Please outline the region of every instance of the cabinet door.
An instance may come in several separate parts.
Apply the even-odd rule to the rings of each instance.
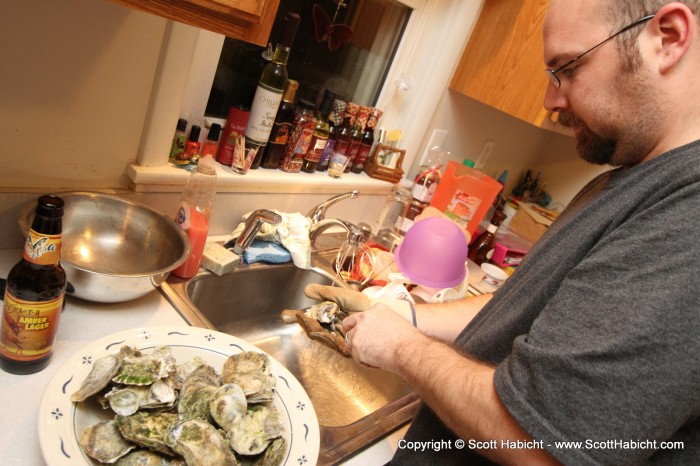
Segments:
[[[454,90],[537,126],[542,126],[543,122],[550,118],[543,106],[543,102],[548,80],[544,72],[542,25],[549,0],[486,0],[481,13],[450,84],[450,89]]]
[[[110,1],[169,19],[205,29],[262,46],[266,45],[277,11],[279,0],[110,0]]]

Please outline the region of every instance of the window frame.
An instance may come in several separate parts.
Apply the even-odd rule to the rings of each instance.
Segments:
[[[429,124],[457,64],[485,0],[396,0],[414,9],[412,13],[376,104],[384,113],[379,125],[385,129],[401,128],[403,135],[401,147],[407,151],[402,168],[408,176],[427,150],[418,153],[424,138],[430,131]],[[205,127],[221,120],[204,117],[204,112],[225,37],[216,33],[173,23],[172,32],[165,37],[161,61],[156,78],[153,101],[146,123],[140,153],[135,163],[126,171],[134,187],[151,184],[178,184],[187,178],[182,176],[170,177],[156,167],[167,167],[167,157],[173,128],[161,122],[176,121],[181,116],[191,123]],[[176,86],[171,83],[175,67],[180,67],[189,60],[189,64]],[[299,174],[287,175],[291,178]],[[151,190],[147,187],[138,190]],[[328,183],[336,181],[329,178]]]

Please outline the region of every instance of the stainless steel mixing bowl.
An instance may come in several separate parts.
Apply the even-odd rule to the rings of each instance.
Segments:
[[[91,301],[110,303],[128,301],[142,296],[154,290],[167,278],[168,274],[186,260],[190,249],[188,237],[174,220],[149,207],[113,195],[85,192],[56,193],[65,201],[63,224],[63,241],[61,253],[61,262],[66,272],[69,284],[67,294]],[[21,210],[19,222],[24,234],[28,231],[34,216],[35,202],[31,202]]]

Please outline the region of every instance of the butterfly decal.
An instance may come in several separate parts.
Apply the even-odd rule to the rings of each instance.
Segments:
[[[338,49],[341,45],[350,41],[353,33],[352,29],[346,25],[342,24],[334,24],[339,8],[346,5],[340,1],[332,22],[325,10],[318,4],[314,4],[312,8],[312,15],[315,28],[315,39],[320,43],[327,42],[329,50],[333,51]]]

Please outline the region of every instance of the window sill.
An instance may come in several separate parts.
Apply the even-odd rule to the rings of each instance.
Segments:
[[[245,175],[236,174],[228,167],[220,165],[217,168],[217,192],[262,193],[341,193],[356,189],[365,194],[387,194],[396,184],[372,178],[364,173],[359,174],[349,173],[345,174],[339,179],[333,179],[325,171],[311,174],[302,172],[292,174],[279,170],[259,169],[250,171]],[[127,173],[130,183],[130,190],[137,192],[181,192],[191,174],[186,170],[170,165],[147,167],[130,164],[127,168]],[[410,182],[404,179],[399,183],[403,187],[410,187]]]

